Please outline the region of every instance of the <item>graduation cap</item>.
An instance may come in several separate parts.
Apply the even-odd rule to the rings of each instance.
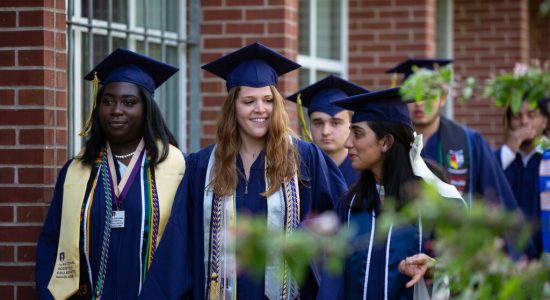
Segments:
[[[400,73],[404,74],[403,81],[409,77],[410,75],[414,73],[413,66],[417,66],[419,68],[423,68],[431,70],[435,70],[436,66],[442,67],[449,64],[453,62],[453,59],[432,58],[434,59],[428,58],[409,58],[390,69],[385,73]]]
[[[96,97],[99,84],[106,85],[113,82],[126,82],[135,84],[142,87],[152,95],[156,89],[178,71],[178,68],[153,59],[126,49],[119,48],[114,51],[105,58],[90,71],[83,79],[93,81],[93,88],[92,109],[86,124],[79,135],[86,136],[91,128],[92,118],[92,113],[95,109],[96,105]]]
[[[261,44],[256,42],[231,53],[202,66],[202,69],[208,71],[225,80],[226,80],[227,91],[236,86],[261,87],[272,85],[276,85],[278,81],[278,77],[302,66],[269,48]]]
[[[119,48],[114,51],[93,68],[83,79],[93,81],[96,74],[100,84],[104,86],[112,82],[129,82],[140,86],[146,89],[149,93],[154,94],[155,89],[157,88],[178,71],[178,68],[153,59],[126,49]]]
[[[407,102],[404,102],[399,91],[400,87],[396,87],[375,92],[360,94],[330,102],[335,105],[355,112],[352,118],[351,122],[354,123],[365,121],[380,121],[396,123],[406,125],[412,128],[412,124],[409,111],[407,106]]]
[[[308,113],[310,114],[314,112],[324,112],[331,116],[333,116],[345,109],[331,104],[330,101],[344,98],[346,97],[369,92],[368,90],[351,82],[334,75],[329,75],[323,79],[302,89],[286,99],[297,103],[299,97],[303,106],[308,108]]]

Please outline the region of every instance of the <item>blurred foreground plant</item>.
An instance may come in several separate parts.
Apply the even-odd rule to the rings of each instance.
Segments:
[[[456,81],[453,77],[453,70],[449,67],[435,67],[434,70],[413,66],[412,69],[414,73],[407,78],[401,86],[400,92],[404,100],[418,102],[424,101],[426,113],[430,114],[433,108],[433,104],[441,98],[447,96],[452,89],[460,89],[461,91],[458,98],[459,102],[464,102],[470,99],[473,94],[475,83],[474,77],[468,77],[464,82]]]
[[[548,98],[550,95],[550,61],[542,65],[535,61],[532,65],[527,65],[516,63],[513,73],[503,73],[488,80],[485,86],[483,96],[485,98],[493,98],[494,102],[497,107],[505,107],[510,106],[513,113],[519,111],[522,101],[526,96],[532,108],[536,107],[538,101],[543,98]]]
[[[437,255],[436,278],[449,277],[451,299],[550,299],[550,289],[548,282],[548,271],[541,261],[513,261],[504,251],[505,243],[502,237],[515,241],[515,245],[507,245],[517,249],[522,249],[528,239],[530,226],[518,215],[507,212],[496,206],[486,206],[482,200],[474,201],[471,208],[467,210],[464,205],[453,199],[443,199],[431,185],[424,184],[417,200],[397,214],[385,209],[382,219],[381,231],[392,223],[411,222],[416,221],[420,210],[424,229],[432,232],[435,237],[433,248]]]
[[[350,252],[349,246],[350,231],[345,227],[340,227],[338,217],[332,212],[327,212],[314,218],[304,221],[298,230],[294,231],[292,235],[288,237],[284,234],[268,231],[265,217],[256,218],[247,216],[239,216],[238,227],[236,231],[237,245],[237,257],[238,267],[250,273],[258,275],[263,274],[269,253],[280,253],[287,263],[295,280],[299,283],[303,282],[307,274],[310,263],[321,262],[330,273],[337,274],[342,270],[344,265],[344,259]]]

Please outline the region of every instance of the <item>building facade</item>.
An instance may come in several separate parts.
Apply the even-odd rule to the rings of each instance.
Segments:
[[[126,1],[2,0],[0,4],[0,293],[3,299],[32,299],[36,297],[34,289],[34,266],[36,241],[50,202],[57,174],[67,159],[77,153],[83,142],[78,133],[89,110],[90,85],[82,80],[83,75],[112,50],[118,47],[126,47],[179,66],[181,71],[155,97],[184,150],[190,152],[214,141],[216,121],[226,93],[224,81],[200,69],[200,65],[247,44],[258,41],[301,63],[305,67],[282,77],[278,87],[285,96],[305,85],[334,72],[372,90],[390,87],[391,76],[384,71],[409,56],[424,57],[441,56],[455,59],[454,69],[458,76],[475,76],[480,85],[492,74],[511,70],[516,62],[527,63],[533,59],[550,60],[550,22],[537,16],[540,0],[347,0],[169,0],[157,1],[135,0]],[[466,105],[452,104],[445,110],[449,116],[482,132],[494,147],[503,142],[502,110],[494,107],[490,100],[479,99],[480,92]],[[297,129],[296,106],[287,102],[293,125]]]

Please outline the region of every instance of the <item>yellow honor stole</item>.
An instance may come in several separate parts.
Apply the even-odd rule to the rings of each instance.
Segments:
[[[68,168],[63,188],[63,198],[61,224],[57,254],[55,265],[48,287],[55,299],[67,299],[79,290],[80,275],[80,253],[79,249],[80,239],[80,233],[81,211],[85,196],[88,182],[92,169],[90,165],[84,165],[80,159],[74,159]],[[158,237],[156,241],[157,246],[161,238],[170,214],[175,194],[185,170],[185,160],[180,150],[170,144],[167,158],[155,167],[155,180],[160,212]],[[158,147],[162,150],[162,144],[157,143]]]

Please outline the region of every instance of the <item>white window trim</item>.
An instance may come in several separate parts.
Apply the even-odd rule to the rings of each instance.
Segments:
[[[310,50],[310,55],[300,53],[297,57],[298,63],[309,70],[309,84],[317,81],[316,75],[318,71],[341,74],[341,77],[346,78],[348,77],[348,41],[348,1],[346,0],[340,1],[341,18],[341,38],[340,42],[341,48],[341,56],[340,60],[336,60],[317,57],[317,4],[317,0],[311,0],[309,10],[310,15],[309,30],[310,34],[309,38]]]

